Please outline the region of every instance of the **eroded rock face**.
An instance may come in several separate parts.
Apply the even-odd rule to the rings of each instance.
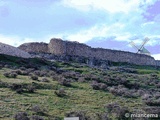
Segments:
[[[46,43],[40,42],[42,43],[35,42],[31,42],[33,43],[25,43],[19,46],[18,48],[27,52],[31,52],[44,53],[48,53],[48,44]]]
[[[6,54],[7,55],[16,56],[24,58],[29,58],[32,56],[30,54],[24,51],[12,46],[5,44],[0,42],[0,54]]]

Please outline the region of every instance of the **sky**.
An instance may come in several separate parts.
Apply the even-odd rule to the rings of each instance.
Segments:
[[[140,46],[145,38],[148,37],[150,40],[145,44],[145,48],[150,51],[151,54],[155,59],[160,60],[160,0],[0,0],[0,42],[15,46],[16,47],[24,43],[29,42],[44,42],[49,43],[51,38],[60,38],[64,40],[73,41],[77,41],[81,43],[84,43],[90,46],[95,47],[111,49],[125,51],[136,52],[138,51],[129,44],[132,40],[136,46]]]

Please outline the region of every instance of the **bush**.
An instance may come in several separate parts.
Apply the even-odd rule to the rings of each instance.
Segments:
[[[8,87],[8,83],[4,82],[0,80],[0,88],[4,88],[2,87],[7,88]]]
[[[41,82],[48,82],[50,81],[46,78],[42,78]]]
[[[115,95],[126,97],[130,97],[128,98],[134,97],[132,98],[138,97],[138,95],[136,91],[134,90],[130,90],[121,85],[117,87],[117,86],[110,87],[108,88],[109,92]]]
[[[129,119],[125,117],[126,112],[127,113],[130,113],[127,107],[123,107],[118,104],[119,103],[111,103],[106,105],[105,104],[105,108],[106,108],[108,113],[111,114],[117,115],[115,116],[120,120],[124,120]]]
[[[58,83],[64,86],[70,87],[71,85],[70,81],[64,78],[63,78],[57,82],[60,82]]]
[[[43,113],[42,108],[41,110],[40,106],[36,105],[32,107],[32,111],[38,113]]]
[[[16,78],[17,76],[17,74],[15,73],[10,73],[10,78]]]
[[[9,86],[12,90],[14,90],[18,93],[20,94],[21,93],[24,91],[23,88],[24,87],[20,84],[13,83],[13,84]]]
[[[40,116],[36,115],[34,115],[30,117],[31,119],[29,120],[44,120],[44,118]]]
[[[20,112],[16,114],[15,113],[14,118],[16,120],[29,120],[29,118],[26,112]]]
[[[55,91],[55,93],[58,97],[62,97],[66,96],[66,93],[64,89],[62,88],[61,88],[57,91]]]
[[[38,80],[38,76],[34,75],[31,75],[31,79],[34,80]]]
[[[107,113],[103,113],[100,117],[101,117],[100,120],[111,120],[108,118],[108,114]]]
[[[5,77],[9,77],[10,75],[11,74],[7,72],[3,74]]]
[[[36,89],[34,86],[30,85],[28,85],[27,88],[26,88],[29,93],[34,93]]]
[[[145,104],[151,106],[160,106],[160,99],[157,99],[154,98],[150,99],[144,100]]]
[[[75,111],[73,112],[69,112],[64,115],[67,117],[79,117],[80,120],[87,120],[87,118],[85,114],[85,112],[81,111]]]
[[[85,82],[85,78],[83,77],[79,77],[78,80],[78,82]]]
[[[6,77],[11,78],[16,78],[17,76],[17,74],[13,72],[9,73],[8,71],[7,73],[2,74]]]
[[[97,81],[92,81],[91,85],[94,90],[100,90],[100,89],[99,85]]]

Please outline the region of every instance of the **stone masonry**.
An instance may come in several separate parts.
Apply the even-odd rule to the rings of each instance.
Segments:
[[[35,42],[31,42],[33,43],[25,43],[19,46],[18,48],[27,52],[31,52],[44,53],[48,53],[48,44],[46,43],[40,42],[42,43]]]
[[[153,57],[146,55],[138,54],[129,52],[114,50],[98,48],[91,48],[91,47],[81,43],[76,42],[64,41],[60,39],[54,38],[52,39],[51,39],[49,44],[46,44],[46,42],[43,46],[42,43],[37,43],[33,45],[33,43],[27,44],[22,44],[19,48],[25,51],[30,52],[40,53],[41,52],[46,53],[50,53],[56,55],[66,55],[77,56],[81,56],[90,58],[94,58],[103,60],[107,60],[115,62],[125,62],[140,65],[157,65],[157,63],[154,59]]]

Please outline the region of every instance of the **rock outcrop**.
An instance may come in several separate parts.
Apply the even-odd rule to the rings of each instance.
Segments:
[[[4,54],[14,56],[25,58],[29,58],[32,56],[30,54],[24,51],[12,46],[5,44],[0,42],[0,54]]]

